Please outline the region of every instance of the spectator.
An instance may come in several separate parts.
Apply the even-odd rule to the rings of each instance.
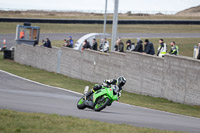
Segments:
[[[199,48],[197,59],[199,59],[200,61],[200,41],[198,44],[198,50]]]
[[[42,46],[45,46],[46,44],[45,40],[42,39]]]
[[[154,48],[153,43],[149,42],[149,40],[147,39],[145,39],[145,44],[144,42],[145,46],[144,53],[152,55],[156,54],[155,53],[155,52]]]
[[[82,50],[87,49],[91,49],[91,46],[87,40],[86,39],[83,43],[83,47]]]
[[[166,42],[165,44],[163,39],[160,39],[159,41],[159,45],[158,49],[157,56],[162,57],[164,57],[166,55],[167,51],[167,47]]]
[[[169,54],[174,55],[179,55],[179,49],[177,45],[176,47],[176,43],[173,41],[170,43],[171,47],[171,52],[170,50]]]
[[[73,41],[72,36],[69,36],[69,47],[72,48],[73,48]]]
[[[107,38],[106,38],[102,39],[102,40],[99,48],[101,52],[108,52],[109,50],[109,41],[107,41]]]
[[[51,41],[49,40],[49,38],[46,38],[46,42],[45,41],[43,42],[45,44],[43,45],[44,47],[52,48],[52,46],[51,46]],[[44,42],[45,42],[45,43]]]
[[[115,51],[119,51],[119,43],[120,39],[117,39],[116,42],[115,47],[114,45]]]
[[[124,44],[120,38],[119,43],[119,52],[124,52]]]
[[[20,33],[20,39],[24,39],[25,34],[23,29]]]
[[[100,46],[99,45],[100,52],[103,48],[104,42],[104,39],[101,39]]]
[[[94,37],[93,42],[92,49],[97,51],[98,44],[95,38]]]
[[[134,43],[131,43],[131,40],[127,40],[126,45],[127,43],[126,51],[134,51],[135,47]]]
[[[143,43],[142,45],[143,41],[142,40],[138,40],[137,44],[134,50],[134,51],[142,53],[143,51]]]
[[[64,38],[64,42],[63,46],[66,47],[70,47],[70,45],[69,40],[65,39]]]
[[[121,39],[120,38],[116,41],[115,50],[115,51],[124,52],[124,45]]]

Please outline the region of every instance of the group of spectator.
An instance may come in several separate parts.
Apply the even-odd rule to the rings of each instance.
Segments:
[[[69,36],[69,38],[68,39],[64,39],[64,44],[63,45],[64,47],[68,47],[73,48],[73,44],[74,44],[72,37],[73,36]],[[49,48],[52,48],[50,39],[47,37],[46,40],[42,40],[42,46]]]
[[[63,46],[66,47],[73,48],[74,43],[72,37],[73,36],[69,36],[69,38],[68,39],[64,39],[64,43]]]
[[[133,51],[142,53],[146,54],[155,55],[155,53],[154,44],[147,39],[144,40],[144,49],[143,46],[143,42],[141,39],[137,39],[137,42],[135,46],[135,43],[131,42],[131,40],[127,40],[126,43],[126,51]],[[167,45],[164,41],[163,39],[159,39],[159,45],[157,51],[157,56],[162,57],[164,57],[167,53]],[[92,44],[92,46],[86,39],[83,43],[82,50],[87,49],[98,50],[98,44],[96,39],[94,37]],[[109,40],[108,42],[107,38],[103,38],[100,43],[99,50],[99,51],[104,52],[108,52],[109,50]],[[124,44],[121,38],[118,38],[116,42],[116,43],[115,47],[114,45],[115,51],[121,52],[124,52]],[[174,55],[179,55],[179,48],[176,44],[175,41],[173,41],[169,44],[171,45],[171,49],[169,53],[169,54]],[[73,48],[73,44],[74,44],[72,37],[71,35],[68,39],[64,39],[64,43],[63,46]],[[51,48],[51,41],[47,37],[45,42],[45,40],[42,40],[42,45],[45,47]],[[199,59],[200,61],[200,41],[198,44],[199,49],[199,53],[197,57],[197,59]]]
[[[147,39],[144,40],[144,49],[143,46],[143,41],[140,39],[138,39],[137,42],[136,46],[135,43],[132,43],[131,40],[127,40],[126,43],[127,44],[126,51],[133,51],[142,53],[146,54],[155,55],[156,53],[155,54],[154,44]],[[159,42],[159,44],[157,52],[157,56],[162,57],[164,57],[167,53],[167,46],[163,39],[160,39]],[[179,49],[175,42],[173,41],[170,43],[171,47],[171,52],[170,50],[169,54],[174,55],[179,55]],[[115,50],[115,51],[124,52],[124,45],[121,39],[120,38],[116,41]]]
[[[94,37],[93,39],[92,46],[86,39],[83,43],[82,50],[87,49],[97,50],[96,51],[98,50],[98,44],[96,39]],[[104,52],[108,52],[109,50],[109,41],[107,41],[107,38],[105,38],[101,39],[101,40],[99,48],[99,51]]]
[[[137,43],[136,44],[131,42],[131,40],[127,40],[126,43],[126,51],[133,51],[142,53],[146,54],[155,55],[156,53],[155,54],[154,44],[147,39],[144,40],[144,44],[143,46],[143,41],[141,39],[137,39]],[[158,49],[157,56],[162,57],[164,57],[167,53],[167,46],[163,39],[160,39]],[[82,50],[87,49],[89,49],[98,50],[98,44],[95,38],[93,40],[92,46],[86,39],[83,43],[83,47]],[[99,51],[104,52],[108,52],[109,50],[109,41],[108,43],[107,38],[105,38],[100,41]],[[114,47],[115,49],[115,51],[122,52],[124,52],[124,44],[121,38],[118,38]],[[169,54],[174,55],[179,55],[179,49],[175,42],[173,41],[170,43],[171,47],[171,52],[170,50]],[[143,47],[144,45],[144,49]],[[200,59],[200,56],[199,57]]]
[[[138,38],[137,45],[134,44],[136,43],[132,43],[131,40],[127,40],[126,43],[127,44],[126,51],[133,51],[143,53],[154,55],[155,53],[155,52],[154,48],[153,43],[149,42],[149,40],[147,39],[145,39],[144,44],[144,50],[143,47],[143,41],[139,39]],[[115,51],[122,52],[124,52],[124,44],[120,38],[118,39],[117,39],[115,47]]]
[[[46,42],[45,40],[42,40],[42,46],[49,48],[52,48],[51,44],[51,40],[50,42],[49,38],[46,38]]]

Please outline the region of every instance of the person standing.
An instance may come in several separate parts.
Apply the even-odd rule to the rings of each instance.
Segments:
[[[142,40],[138,40],[137,44],[134,50],[134,51],[142,53],[143,51],[143,43],[142,45],[143,41]]]
[[[124,52],[124,44],[120,38],[116,41],[115,50],[115,51]]]
[[[124,52],[124,44],[120,38],[119,45],[119,52]]]
[[[198,54],[197,59],[199,59],[200,61],[200,41],[198,44]]]
[[[134,51],[135,48],[134,43],[131,43],[131,40],[127,40],[126,45],[127,43],[126,51]]]
[[[170,50],[169,54],[174,55],[179,55],[179,49],[177,45],[176,47],[176,43],[173,41],[170,43],[171,47],[171,52]]]
[[[114,45],[115,51],[119,51],[119,43],[120,39],[117,39],[116,42],[115,47]]]
[[[97,51],[98,44],[95,38],[94,37],[93,42],[92,49]]]
[[[73,48],[73,43],[74,45],[73,41],[72,36],[69,36],[69,47],[72,48]]]
[[[49,38],[46,38],[46,43],[43,39],[42,42],[44,47],[52,48],[51,44],[51,40],[50,42]]]
[[[149,42],[149,40],[147,39],[145,39],[145,44],[144,42],[145,46],[144,53],[152,55],[156,54],[155,53],[155,52],[154,48],[153,43]]]
[[[46,44],[45,40],[42,39],[42,46],[46,47],[45,46]]]
[[[64,39],[64,43],[63,46],[66,47],[67,47],[67,46],[69,42],[68,40],[68,43],[66,39]]]
[[[106,39],[108,38],[104,38],[105,43],[104,44],[104,52],[108,52],[109,50],[109,41]]]
[[[99,48],[101,52],[108,52],[109,50],[109,41],[107,41],[107,38],[103,38],[105,39],[102,39],[101,43],[99,47]]]
[[[23,29],[20,33],[20,39],[24,39],[25,33]]]
[[[86,39],[83,43],[83,46],[82,50],[87,49],[91,49],[91,47],[88,41]]]
[[[159,45],[158,49],[157,56],[162,57],[164,57],[166,55],[167,51],[167,47],[166,42],[165,44],[163,39],[160,39],[159,41]]]

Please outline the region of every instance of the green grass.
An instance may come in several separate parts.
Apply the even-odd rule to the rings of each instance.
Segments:
[[[124,133],[130,133],[134,132],[141,133],[174,133],[176,132],[145,128],[141,128],[127,125],[123,124],[111,124],[92,120],[82,119],[69,116],[61,116],[54,114],[48,115],[50,114],[34,113],[25,113],[13,111],[5,110],[0,110],[0,132],[3,133],[21,133],[19,132],[26,133],[65,133],[63,132],[70,133],[119,133],[123,132]]]
[[[64,88],[68,89],[82,93],[85,86],[89,84],[90,88],[95,84],[90,82],[71,78],[60,74],[53,73],[38,69],[16,63],[14,61],[8,60],[3,60],[2,57],[2,52],[0,52],[0,70],[4,70],[17,75],[42,83],[50,85]],[[126,103],[134,105],[156,109],[174,113],[186,115],[190,116],[199,117],[200,119],[200,106],[193,106],[176,103],[160,98],[155,98],[153,97],[140,95],[123,91],[122,96],[120,100],[120,102]]]
[[[200,29],[200,26],[198,25],[118,25],[118,32],[121,33],[199,33]],[[40,23],[32,23],[33,26],[39,26],[41,30],[40,29],[41,33],[93,33],[97,32],[98,33],[102,33],[103,31],[103,25],[101,24],[54,24],[44,23],[46,24]],[[17,24],[23,24],[21,23],[16,23],[0,22],[0,34],[13,33],[15,33]],[[107,25],[107,31],[108,33],[112,33],[112,25]]]

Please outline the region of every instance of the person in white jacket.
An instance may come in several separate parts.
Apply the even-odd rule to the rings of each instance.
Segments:
[[[158,49],[157,56],[162,57],[164,57],[166,55],[167,51],[167,47],[166,42],[165,44],[163,39],[160,39],[159,41],[159,45]]]
[[[102,39],[102,40],[99,48],[101,52],[108,52],[109,50],[109,41],[107,41],[107,38],[106,38]]]

